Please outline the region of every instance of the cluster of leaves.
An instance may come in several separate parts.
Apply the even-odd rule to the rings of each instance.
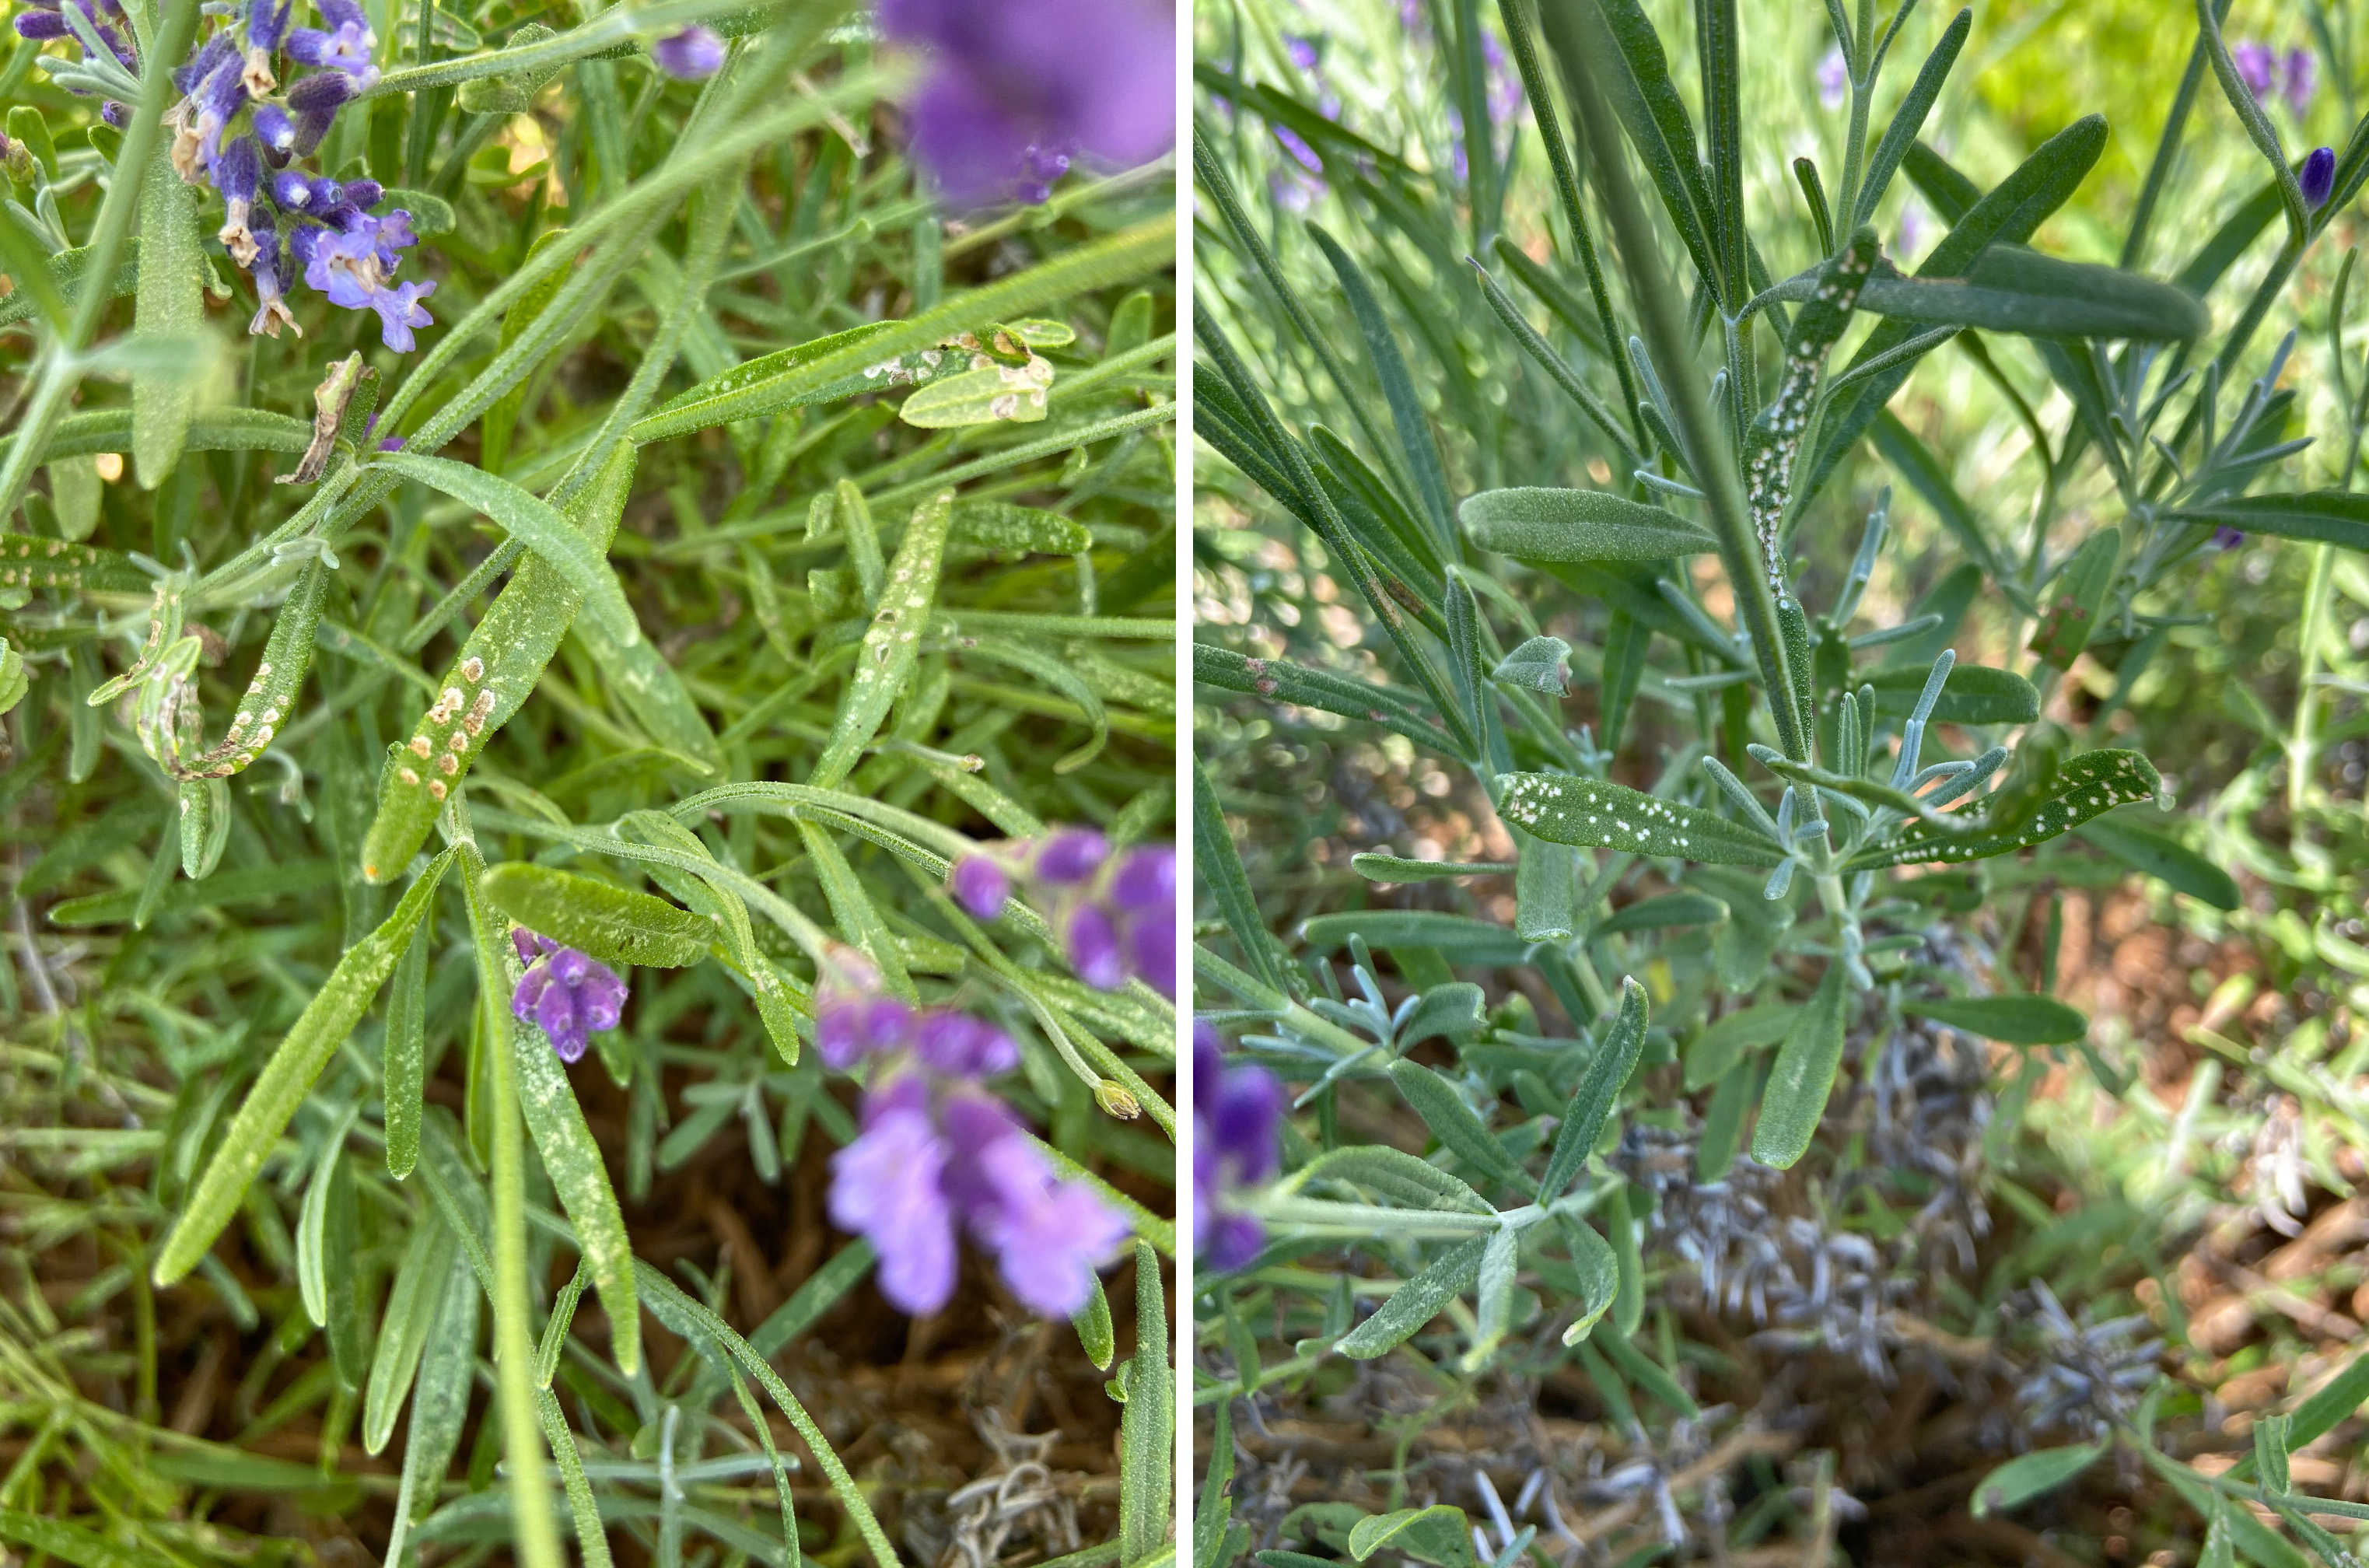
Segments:
[[[1269,6],[1237,7],[1203,35],[1196,408],[1209,521],[1248,516],[1267,538],[1253,551],[1197,541],[1212,582],[1252,585],[1195,646],[1209,736],[1295,735],[1470,805],[1490,860],[1424,861],[1356,841],[1350,884],[1416,885],[1418,908],[1377,907],[1333,877],[1287,887],[1246,873],[1204,760],[1195,839],[1207,904],[1196,1006],[1294,1088],[1280,1182],[1236,1198],[1267,1223],[1268,1249],[1242,1270],[1201,1277],[1199,1400],[1219,1416],[1198,1528],[1214,1562],[1252,1541],[1222,1495],[1233,1402],[1349,1385],[1339,1360],[1399,1355],[1453,1407],[1577,1359],[1630,1450],[1682,1455],[1701,1413],[1688,1388],[1723,1357],[1675,1332],[1677,1283],[1704,1263],[1688,1226],[1733,1190],[1780,1191],[1880,1276],[1928,1277],[1953,1180],[1883,1165],[1868,1125],[1936,1031],[2020,1057],[1970,1159],[2003,1149],[2041,1071],[2069,1049],[2116,1098],[2133,1088],[2077,1012],[2039,985],[1956,953],[1957,932],[2020,936],[2035,886],[2143,874],[2210,914],[2237,910],[2241,889],[2170,807],[2154,750],[2100,746],[2142,681],[2180,704],[2174,662],[2196,639],[2192,592],[2235,534],[2307,544],[2306,630],[2294,726],[2263,717],[2302,804],[2311,796],[2332,574],[2369,540],[2353,477],[2361,413],[2345,380],[2339,451],[2304,452],[2295,339],[2264,340],[2291,283],[2369,177],[2369,126],[2335,149],[2332,195],[2308,200],[2278,127],[2245,88],[2209,3],[2111,268],[2031,248],[2098,165],[2108,130],[2095,115],[2054,132],[1986,189],[1937,150],[1934,126],[1973,19],[1829,5],[1847,113],[1838,169],[1795,158],[1791,183],[1757,168],[1782,132],[1745,122],[1746,74],[1799,56],[1804,18],[1717,3],[1661,23],[1631,0],[1406,6],[1437,52],[1403,94],[1296,35],[1307,22]],[[2169,1457],[2158,1418],[2195,1410],[2195,1391],[2092,1345],[2087,1308],[2047,1355],[2078,1361],[2080,1441],[2015,1459],[1974,1501],[2001,1511],[2071,1481],[2118,1446],[2160,1473],[2218,1553],[2301,1561],[2235,1498],[2268,1504],[2310,1552],[2340,1562],[2340,1546],[2289,1492],[2287,1454],[2348,1420],[2369,1384],[2362,1361],[2256,1429],[2262,1451],[2216,1477]],[[1956,356],[2008,407],[2037,474],[2027,511],[1959,488],[1961,426],[1919,434],[1898,395]],[[2226,105],[2251,145],[2232,200],[2184,241],[2162,223],[2207,117]],[[2062,1242],[2023,1251],[1953,1307],[1961,1333],[1987,1335]],[[1333,803],[1302,779],[1321,810],[1256,840],[1262,864],[1396,811]],[[1828,1531],[1768,1475],[1755,1507],[1698,1522],[1739,1551],[1781,1522]],[[1408,1524],[1309,1509],[1280,1528],[1363,1558]],[[1277,742],[1224,767],[1229,786],[1261,792],[1293,748]],[[1877,118],[1884,68],[1923,27],[1930,52]],[[1946,225],[1919,257],[1900,219],[1911,201]],[[1460,1520],[1429,1551],[1394,1548],[1432,1562],[1471,1559]],[[2179,243],[2196,244],[2166,281],[2134,269]],[[2318,1102],[2350,1103],[2334,1070],[2309,1066]],[[2328,853],[2304,855],[2318,891],[2342,886]],[[1896,524],[1892,485],[1939,526]],[[2341,367],[2346,259],[2329,318]],[[1528,115],[1491,112],[1499,72]],[[2005,650],[1997,668],[1956,662],[1966,646]],[[2313,461],[2332,487],[2286,487]],[[1502,1562],[1528,1549],[1500,1516]],[[1595,722],[1567,720],[1574,677]],[[1379,1141],[1412,1129],[1422,1158]]]
[[[1022,1044],[1004,1097],[1038,1122],[1043,1153],[1127,1216],[1134,1233],[1132,1356],[1099,1288],[1076,1328],[1122,1411],[1115,1528],[1076,1562],[1149,1562],[1167,1549],[1170,1407],[1162,1255],[1172,1254],[1173,1006],[1143,984],[1101,992],[1070,976],[1044,910],[975,921],[944,891],[948,866],[986,841],[1087,822],[1118,844],[1170,837],[1173,786],[1172,183],[1162,166],[1068,183],[1043,207],[949,222],[895,142],[902,63],[876,54],[864,11],[832,0],[758,7],[680,0],[645,14],[418,6],[378,18],[408,63],[340,116],[323,168],[405,189],[439,279],[439,326],[400,359],[348,316],[278,339],[216,331],[198,302],[225,273],[191,202],[154,201],[167,48],[120,137],[19,42],[0,73],[13,141],[40,143],[6,211],[11,430],[0,442],[0,614],[10,910],[7,1207],[21,1291],[0,1308],[0,1397],[26,1441],[0,1495],[0,1539],[74,1562],[250,1560],[274,1495],[334,1516],[387,1562],[511,1544],[522,1563],[609,1562],[612,1533],[653,1562],[898,1559],[880,1493],[836,1457],[862,1422],[799,1401],[773,1361],[867,1284],[871,1248],[814,1238],[796,1290],[760,1323],[729,1323],[741,1249],[704,1270],[670,1241],[654,1264],[625,1219],[724,1152],[764,1187],[824,1182],[829,1150],[855,1137],[852,1087],[811,1049],[813,986],[834,947],[859,948],[895,994],[990,1014]],[[513,1008],[513,921],[629,973],[635,1001],[573,1073]],[[703,18],[734,40],[724,70],[697,84],[656,70],[642,46]],[[292,1463],[272,1433],[310,1425],[318,1463]],[[179,3],[135,17],[144,37],[193,20]],[[66,239],[54,266],[25,263],[29,234]],[[959,1310],[991,1339],[984,1282]]]

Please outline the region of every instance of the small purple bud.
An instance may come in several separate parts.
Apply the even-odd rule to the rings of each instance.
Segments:
[[[931,1070],[951,1077],[981,1078],[1010,1070],[1019,1065],[1018,1048],[1004,1032],[970,1014],[940,1009],[924,1015],[914,1034],[916,1055]]]
[[[2333,189],[2336,161],[2332,147],[2322,146],[2313,150],[2306,157],[2297,177],[2301,193],[2307,208],[2317,211],[2328,202]]]
[[[657,40],[651,47],[652,58],[663,73],[679,80],[701,80],[712,75],[724,64],[725,46],[721,38],[707,27],[695,25]]]
[[[1100,831],[1091,829],[1061,829],[1046,841],[1036,854],[1034,871],[1037,878],[1052,886],[1070,886],[1087,881],[1100,867],[1109,853],[1107,841]]]
[[[215,161],[212,171],[215,185],[228,202],[243,206],[254,200],[260,172],[260,145],[251,138],[240,137],[230,142]]]
[[[343,204],[365,211],[374,206],[383,198],[383,187],[375,180],[362,178],[348,182],[338,188],[339,201]]]
[[[968,854],[956,861],[949,871],[948,887],[957,902],[977,920],[993,919],[1001,910],[1010,893],[1010,880],[1003,867],[987,854]]]
[[[2248,91],[2259,101],[2272,92],[2277,80],[2277,57],[2270,46],[2256,40],[2237,42],[2231,50],[2232,63]]]
[[[268,152],[284,155],[292,150],[296,137],[296,127],[285,110],[278,104],[266,103],[257,106],[253,119],[254,131]]]
[[[957,1272],[954,1216],[942,1186],[949,1150],[931,1122],[925,1092],[918,1081],[906,1079],[865,1098],[862,1134],[833,1155],[829,1209],[832,1222],[845,1231],[867,1237],[879,1256],[878,1285],[888,1302],[910,1315],[937,1312],[952,1296]]]
[[[14,26],[20,38],[37,42],[69,37],[71,30],[61,13],[29,9],[19,13],[14,19]]]
[[[376,450],[383,452],[398,452],[404,449],[405,438],[399,437],[386,437],[376,441]]]
[[[1070,965],[1081,979],[1098,990],[1115,990],[1124,984],[1126,976],[1118,935],[1106,913],[1095,904],[1082,904],[1069,918],[1065,937]]]
[[[1164,996],[1173,999],[1176,993],[1177,973],[1176,969],[1177,949],[1173,903],[1167,909],[1144,911],[1128,919],[1125,929],[1126,964],[1130,972]]]
[[[2318,68],[2317,56],[2307,50],[2297,48],[2289,51],[2284,59],[2283,75],[2280,90],[2292,114],[2298,120],[2303,119],[2307,112],[2316,91]]]
[[[104,122],[119,130],[125,128],[130,120],[131,111],[128,106],[115,100],[103,100],[101,107],[101,118]]]
[[[2244,542],[2245,534],[2238,529],[2226,524],[2216,528],[2210,544],[2216,551],[2225,553],[2238,547]]]
[[[1130,911],[1173,910],[1177,894],[1175,851],[1170,845],[1140,845],[1127,852],[1122,859],[1110,885],[1110,897],[1116,905]]]
[[[310,212],[314,206],[314,181],[301,170],[287,169],[275,173],[270,185],[271,200],[285,212]]]
[[[1830,111],[1837,109],[1845,100],[1849,86],[1848,64],[1839,47],[1831,49],[1821,61],[1817,73],[1817,78],[1822,107]]]

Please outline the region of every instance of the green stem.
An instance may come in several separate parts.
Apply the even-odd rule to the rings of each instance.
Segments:
[[[21,502],[35,466],[80,374],[74,361],[91,339],[112,297],[103,281],[112,277],[138,209],[140,190],[172,91],[170,72],[187,52],[200,14],[197,0],[183,0],[166,10],[143,62],[142,95],[126,132],[93,231],[83,277],[89,280],[79,292],[64,335],[46,359],[40,382],[5,465],[0,465],[0,528]]]
[[[1617,241],[1646,346],[1665,383],[1689,464],[1701,486],[1722,567],[1759,665],[1780,748],[1791,759],[1806,761],[1810,756],[1772,596],[1755,561],[1757,544],[1746,515],[1736,471],[1707,403],[1683,302],[1674,294],[1675,273],[1662,262],[1652,225],[1640,201],[1623,157],[1620,128],[1587,62],[1616,57],[1605,19],[1592,4],[1569,8],[1585,44],[1579,56],[1565,61],[1566,74],[1609,225]]]

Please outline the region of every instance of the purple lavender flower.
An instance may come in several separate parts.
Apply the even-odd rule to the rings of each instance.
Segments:
[[[409,214],[400,209],[378,219],[347,205],[338,214],[346,227],[299,231],[311,236],[303,256],[306,282],[343,308],[372,308],[381,316],[383,343],[397,352],[407,352],[416,345],[412,329],[434,325],[429,311],[418,303],[438,286],[433,280],[390,284],[388,276],[401,259],[397,249],[418,242],[409,226]],[[333,206],[339,206],[335,186],[326,192],[315,189],[313,200],[326,196]]]
[[[1103,990],[1113,990],[1124,985],[1127,975],[1116,923],[1099,905],[1084,902],[1072,910],[1063,928],[1064,942],[1072,968],[1086,984]]]
[[[251,268],[258,253],[258,245],[248,224],[257,195],[261,165],[261,146],[252,138],[242,137],[233,141],[214,163],[213,180],[225,200],[225,221],[217,235],[235,261],[243,268]]]
[[[1285,1096],[1280,1083],[1267,1070],[1251,1063],[1229,1069],[1223,1063],[1221,1039],[1214,1024],[1199,1019],[1195,1025],[1196,1246],[1216,1270],[1240,1269],[1257,1254],[1265,1237],[1257,1218],[1230,1207],[1231,1189],[1267,1181],[1276,1172]]]
[[[973,853],[956,861],[949,869],[948,887],[956,901],[976,919],[986,920],[997,917],[1010,894],[1010,876],[1002,865],[990,854]]]
[[[998,1252],[1004,1281],[1024,1304],[1045,1317],[1072,1315],[1086,1305],[1095,1265],[1109,1255],[1127,1235],[1127,1224],[1082,1182],[1058,1182],[1044,1157],[1021,1137],[1006,1136],[990,1141],[974,1155],[994,1193],[994,1201],[977,1207],[970,1219],[978,1239]]]
[[[2318,71],[2316,55],[2306,49],[2295,48],[2289,51],[2283,59],[2280,91],[2291,113],[2299,120],[2306,116],[2316,92]]]
[[[1137,912],[1163,910],[1173,913],[1177,895],[1176,857],[1173,845],[1145,844],[1130,849],[1122,858],[1111,882],[1111,898],[1123,909]]]
[[[1279,124],[1272,127],[1273,133],[1280,145],[1301,166],[1310,174],[1322,176],[1324,167],[1322,158],[1308,142],[1288,127]]]
[[[293,150],[297,133],[295,125],[282,106],[268,102],[258,105],[253,117],[253,129],[268,160],[283,161]]]
[[[1095,1267],[1123,1241],[1128,1227],[1084,1182],[1060,1182],[1001,1101],[966,1086],[936,1094],[923,1077],[903,1074],[866,1094],[860,1136],[835,1154],[829,1208],[834,1224],[869,1239],[879,1256],[881,1291],[898,1309],[919,1316],[940,1310],[952,1296],[957,1273],[954,1242],[957,1221],[998,1257],[1004,1281],[1024,1305],[1047,1316],[1071,1313],[1085,1304]]]
[[[981,1079],[1014,1070],[1021,1063],[1017,1047],[1007,1033],[973,1015],[945,1008],[924,1013],[911,1033],[916,1057],[928,1070],[946,1077]]]
[[[650,47],[653,59],[662,73],[678,79],[701,80],[712,75],[722,67],[726,48],[721,38],[709,28],[694,25],[658,40]]]
[[[1036,853],[1033,869],[1036,879],[1056,887],[1080,885],[1092,877],[1110,853],[1106,838],[1093,829],[1060,829],[1047,840]]]
[[[379,79],[372,54],[377,41],[362,7],[354,0],[316,0],[320,15],[328,25],[326,29],[293,29],[287,33],[283,48],[290,57],[303,64],[334,69],[350,78],[357,88],[368,88]]]
[[[628,987],[616,973],[585,954],[521,927],[510,933],[519,956],[527,967],[513,993],[513,1015],[540,1028],[564,1062],[574,1063],[584,1055],[589,1032],[612,1028],[619,1023]]]
[[[2225,553],[2239,546],[2246,537],[2242,531],[2226,524],[2216,528],[2210,542],[2213,548],[2217,552]]]
[[[948,1150],[930,1118],[925,1085],[910,1078],[866,1101],[861,1135],[833,1156],[829,1207],[833,1224],[870,1240],[879,1258],[879,1288],[893,1305],[915,1316],[935,1312],[951,1297],[956,1276],[954,1216],[943,1187]]]
[[[250,335],[269,334],[276,338],[282,325],[301,338],[303,333],[284,302],[282,280],[289,271],[283,243],[271,222],[269,211],[259,209],[249,218],[249,228],[258,252],[247,269],[256,285],[259,306],[250,324]]]
[[[2234,45],[2230,51],[2232,62],[2242,83],[2258,101],[2265,98],[2274,90],[2278,78],[2278,58],[2270,46],[2258,40],[2246,40]]]
[[[1821,61],[1817,72],[1817,81],[1822,107],[1830,111],[1839,109],[1846,97],[1849,86],[1848,64],[1839,47],[1831,49]]]
[[[2298,181],[2303,198],[2307,207],[2315,211],[2327,204],[2333,189],[2336,161],[2332,147],[2321,146],[2312,151],[2306,159],[2298,174]]]
[[[911,108],[914,149],[950,201],[967,208],[1015,196],[1036,200],[1050,193],[1047,172],[1074,155],[1125,168],[1161,155],[1173,143],[1173,10],[1158,0],[1013,0],[992,7],[969,0],[882,0],[878,19],[890,39],[931,51],[933,65]]]
[[[292,149],[296,156],[310,156],[326,136],[339,108],[353,97],[353,80],[340,71],[320,71],[307,75],[292,85],[287,93],[287,107],[294,118],[295,133]]]

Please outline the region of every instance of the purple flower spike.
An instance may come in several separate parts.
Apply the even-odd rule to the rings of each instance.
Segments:
[[[1107,914],[1097,905],[1084,903],[1071,913],[1065,933],[1065,943],[1070,965],[1082,981],[1099,990],[1113,990],[1124,985],[1127,976],[1117,932]]]
[[[1838,109],[1846,98],[1849,86],[1848,64],[1839,47],[1831,49],[1821,62],[1816,74],[1822,107],[1830,111]]]
[[[1263,1229],[1255,1218],[1230,1207],[1230,1188],[1268,1180],[1278,1167],[1276,1148],[1286,1103],[1282,1084],[1265,1070],[1251,1063],[1230,1069],[1223,1063],[1221,1040],[1213,1024],[1200,1019],[1195,1025],[1195,1073],[1196,1246],[1214,1268],[1230,1271],[1250,1263],[1264,1243]]]
[[[878,10],[882,29],[893,40],[929,50],[933,66],[911,107],[914,152],[952,202],[971,207],[1007,199],[1040,201],[1073,155],[1121,168],[1156,158],[1173,143],[1173,8],[1161,0],[1013,0],[985,6],[974,0],[884,0]]]
[[[2237,43],[2231,50],[2232,62],[2242,83],[2257,100],[2264,99],[2274,89],[2278,75],[2278,62],[2274,52],[2266,44],[2253,40]]]
[[[933,1071],[950,1077],[977,1079],[1008,1071],[1019,1065],[1019,1051],[1008,1034],[968,1013],[940,1010],[924,1015],[914,1034],[915,1051],[921,1063]]]
[[[550,939],[519,927],[511,933],[515,949],[527,967],[513,994],[512,1013],[519,1021],[533,1024],[544,1034],[562,1060],[572,1064],[583,1057],[589,1033],[616,1027],[627,992],[625,982],[613,971],[578,950],[563,946]]]
[[[1038,850],[1034,869],[1036,878],[1051,886],[1067,886],[1086,882],[1100,867],[1109,853],[1107,840],[1099,831],[1090,829],[1064,829],[1053,834]]]
[[[948,1151],[932,1123],[921,1084],[909,1079],[866,1102],[864,1132],[834,1155],[829,1207],[834,1225],[869,1239],[881,1260],[877,1277],[883,1295],[899,1310],[917,1316],[936,1312],[951,1299],[956,1274],[953,1212],[942,1186]]]
[[[2316,211],[2326,204],[2331,195],[2334,180],[2336,161],[2332,147],[2321,146],[2309,153],[2298,175],[2298,181],[2305,202],[2309,209]]]
[[[1123,910],[1139,912],[1164,910],[1173,911],[1177,892],[1175,851],[1171,845],[1140,845],[1129,851],[1121,861],[1110,886],[1111,899]]]
[[[2307,50],[2297,48],[2289,51],[2284,58],[2280,90],[2291,113],[2299,120],[2306,114],[2316,91],[2318,70],[2317,56]]]
[[[1090,1297],[1094,1268],[1125,1240],[1128,1225],[1082,1182],[1058,1182],[1041,1154],[1020,1138],[1006,1135],[978,1152],[978,1162],[997,1200],[973,1218],[979,1238],[998,1252],[1004,1281],[1025,1306],[1047,1317],[1073,1315]]]
[[[1124,932],[1125,959],[1129,971],[1172,1001],[1177,993],[1177,944],[1173,903],[1168,909],[1146,911],[1128,919]]]
[[[701,80],[714,74],[724,63],[726,51],[722,39],[708,27],[695,25],[657,40],[651,47],[652,57],[662,73],[681,80]]]
[[[949,888],[957,902],[976,919],[990,920],[999,914],[1010,892],[1010,878],[1001,864],[985,854],[970,854],[956,862],[949,871]]]

